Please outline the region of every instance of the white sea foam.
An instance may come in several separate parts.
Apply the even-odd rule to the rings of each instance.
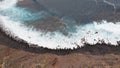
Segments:
[[[0,18],[2,22],[1,24],[7,32],[11,32],[11,36],[15,37],[16,36],[21,39],[25,40],[26,41],[30,44],[35,44],[42,47],[45,47],[53,49],[59,48],[63,49],[61,48],[76,48],[78,44],[80,47],[84,45],[84,41],[85,42],[92,44],[101,43],[100,40],[104,40],[105,43],[110,43],[114,45],[117,45],[117,41],[119,41],[120,39],[120,31],[118,30],[120,27],[119,21],[117,24],[110,23],[112,22],[102,21],[102,23],[101,24],[97,24],[97,22],[91,23],[92,24],[88,24],[81,26],[77,26],[77,33],[71,33],[72,35],[68,37],[69,36],[65,36],[61,34],[63,33],[57,32],[56,31],[54,35],[51,35],[51,33],[44,34],[40,31],[37,31],[29,27],[27,27],[23,24],[20,22],[11,21],[10,19],[6,17],[0,16]],[[83,38],[85,39],[83,42]]]
[[[66,37],[59,33],[55,33],[55,35],[51,36],[51,34],[49,33],[44,35],[43,36],[41,32],[38,32],[30,28],[26,27],[22,24],[19,22],[15,22],[10,20],[6,17],[0,17],[0,18],[2,22],[1,24],[7,32],[11,32],[11,36],[15,37],[16,36],[21,39],[25,40],[26,41],[30,44],[37,44],[39,46],[45,47],[53,49],[58,47],[63,48],[70,48],[77,47],[75,45],[71,45],[72,39],[70,39],[67,37]]]
[[[117,45],[117,41],[120,41],[120,22],[116,22],[116,24],[111,22],[104,21],[98,22],[93,22],[88,24],[77,26],[76,27],[76,32],[73,33],[71,32],[70,36],[66,36],[59,32],[54,32],[54,34],[50,32],[49,32],[45,34],[40,31],[38,31],[30,27],[25,26],[22,22],[23,21],[18,21],[10,20],[12,19],[8,16],[6,16],[0,15],[0,26],[5,30],[8,35],[13,37],[17,40],[21,39],[25,41],[29,44],[33,44],[37,45],[41,47],[46,47],[52,49],[57,49],[55,48],[63,49],[67,48],[67,49],[69,48],[74,49],[72,48],[77,48],[77,46],[81,47],[84,46],[85,41],[86,42],[90,44],[103,43],[100,41],[104,41],[106,44],[110,43],[114,45]],[[17,0],[12,0],[10,1],[11,3],[9,8],[15,6],[15,4]],[[1,8],[3,6],[4,6],[3,8],[8,9],[8,7],[6,8],[6,5],[3,5],[8,1],[10,0],[4,0],[5,2],[4,4],[4,1],[2,5],[1,7],[1,4],[0,5]]]
[[[4,0],[0,2],[0,9],[4,10],[10,8],[17,5],[15,4],[19,1],[17,0]]]

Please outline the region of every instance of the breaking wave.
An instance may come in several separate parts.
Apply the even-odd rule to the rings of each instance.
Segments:
[[[30,45],[33,44],[37,45],[41,47],[44,47],[52,49],[69,49],[69,48],[71,49],[84,46],[84,43],[94,44],[99,43],[103,43],[103,41],[107,44],[118,45],[118,41],[120,41],[120,22],[112,23],[114,22],[108,22],[105,20],[98,22],[94,21],[86,24],[80,25],[75,25],[75,32],[69,32],[69,36],[68,34],[67,36],[63,34],[59,31],[50,32],[44,33],[43,32],[39,30],[39,31],[34,28],[26,26],[24,23],[25,21],[29,21],[34,19],[35,20],[45,17],[43,13],[42,15],[42,12],[37,13],[32,13],[28,11],[21,8],[16,7],[17,0],[4,0],[5,1],[0,2],[0,12],[3,12],[0,15],[0,25],[6,33],[10,36],[11,36],[17,40],[19,40],[21,39],[25,41]],[[6,3],[9,1],[9,7],[6,7]],[[12,12],[12,15],[9,14]],[[16,13],[16,14],[14,13],[15,11]],[[27,16],[28,14],[29,18]],[[23,14],[25,15],[20,15]],[[19,11],[20,10],[22,11]],[[24,12],[26,13],[23,13]]]

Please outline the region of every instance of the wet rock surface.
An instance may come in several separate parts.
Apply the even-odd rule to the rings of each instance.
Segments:
[[[7,36],[1,31],[0,32],[0,67],[3,68],[86,68],[84,67],[90,68],[94,68],[98,67],[103,68],[119,68],[120,66],[120,46],[113,46],[104,44],[100,44],[92,45],[87,44],[84,47],[73,50],[51,50],[46,48],[42,48],[34,46],[29,46],[25,43],[21,42],[18,42]]]
[[[0,68],[120,68],[120,45],[118,46],[113,46],[109,44],[108,45],[104,44],[100,44],[92,45],[87,44],[84,47],[72,50],[68,49],[69,50],[60,50],[62,49],[56,50],[52,50],[45,48],[38,47],[33,45],[34,46],[29,46],[29,45],[23,42],[19,42],[15,40],[10,37],[3,33],[5,32],[0,31]],[[106,19],[106,20],[115,22],[120,20],[120,15],[119,11],[115,13],[114,14],[114,10],[113,6],[103,3],[103,0],[101,4],[99,3],[99,6],[102,5],[100,9],[104,12],[101,12],[99,13],[89,17],[89,16],[80,17],[80,22],[86,22],[86,20],[88,21],[95,20],[100,21],[98,20]],[[23,6],[28,8],[32,10],[35,10],[35,12],[39,11],[44,8],[37,9],[40,7],[35,7],[38,5],[34,4],[32,0],[27,0],[18,4],[19,6]],[[104,5],[108,8],[109,6],[109,10],[107,9],[102,10],[102,6],[104,6]],[[49,29],[47,30],[52,30],[52,27],[51,29],[47,28]],[[33,4],[36,5],[36,6],[33,6]],[[59,27],[55,28],[58,29],[59,29]],[[95,1],[100,2],[97,0]],[[62,25],[64,24],[59,23]],[[37,24],[36,27],[38,28]],[[110,0],[105,0],[108,1]],[[95,5],[94,7],[96,7]],[[96,9],[95,11],[97,11]],[[54,21],[56,21],[55,19]],[[45,24],[44,22],[43,24]],[[51,26],[53,26],[52,24]],[[58,19],[57,20],[58,22]]]

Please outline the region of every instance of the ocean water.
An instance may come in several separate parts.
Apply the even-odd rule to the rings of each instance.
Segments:
[[[8,35],[19,41],[21,39],[25,41],[30,45],[34,44],[39,46],[41,47],[45,47],[51,49],[71,49],[84,46],[84,43],[88,43],[92,45],[92,44],[101,43],[101,45],[103,41],[107,44],[111,44],[116,46],[119,44],[116,42],[120,41],[120,22],[114,22],[116,23],[110,22],[109,22],[106,20],[102,20],[98,22],[93,20],[84,24],[78,24],[78,23],[75,18],[78,16],[72,17],[67,14],[69,16],[65,16],[67,15],[61,17],[51,16],[53,15],[49,12],[45,10],[42,10],[38,12],[34,12],[26,8],[17,6],[17,3],[20,1],[18,0],[4,0],[0,2],[0,25],[6,33]],[[49,29],[53,29],[55,31],[49,31]],[[66,2],[68,1],[66,0],[65,0]],[[77,14],[73,15],[75,16]],[[37,28],[36,26],[37,24]],[[46,30],[47,28],[47,32]]]

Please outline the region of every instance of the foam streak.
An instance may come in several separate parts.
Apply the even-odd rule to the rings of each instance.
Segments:
[[[93,22],[88,24],[76,26],[76,32],[72,33],[74,32],[69,32],[70,34],[70,36],[66,36],[61,33],[56,31],[55,33],[54,31],[54,35],[50,35],[53,33],[49,32],[45,34],[41,32],[43,31],[38,31],[33,28],[25,26],[23,22],[24,21],[19,20],[15,21],[16,20],[11,20],[10,16],[9,15],[3,16],[1,13],[0,18],[0,27],[2,27],[7,34],[12,37],[16,39],[16,40],[20,40],[21,39],[25,41],[29,44],[33,44],[37,45],[41,47],[46,47],[52,49],[57,49],[55,48],[62,49],[66,49],[64,48],[69,49],[69,48],[71,49],[84,46],[84,43],[94,44],[99,43],[103,43],[100,41],[104,41],[107,45],[109,43],[115,45],[119,44],[116,42],[119,41],[120,41],[120,22],[116,22],[116,24],[111,22],[104,21],[98,22]],[[19,0],[5,0],[1,2],[0,3],[0,9],[2,9],[2,11],[10,8],[17,8],[15,7],[14,7],[18,1]],[[20,12],[20,14],[18,16],[22,14]]]

